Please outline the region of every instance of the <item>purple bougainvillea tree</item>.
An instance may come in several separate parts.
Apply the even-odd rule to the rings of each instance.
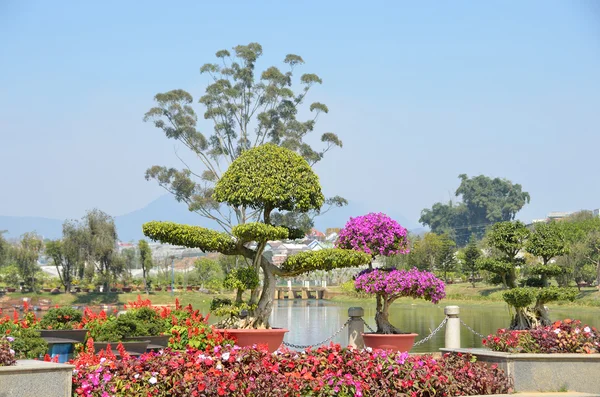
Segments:
[[[400,297],[422,298],[437,304],[445,295],[445,284],[432,273],[415,269],[408,270],[400,269],[373,269],[371,263],[369,268],[359,273],[355,279],[355,287],[360,290],[376,296],[376,315],[377,333],[388,334],[398,334],[405,333],[391,324],[389,320],[389,309],[391,304]],[[352,249],[370,254],[373,259],[378,255],[386,256],[409,253],[408,247],[407,230],[398,223],[383,213],[371,213],[366,215],[352,218],[340,232],[337,244],[338,248]]]

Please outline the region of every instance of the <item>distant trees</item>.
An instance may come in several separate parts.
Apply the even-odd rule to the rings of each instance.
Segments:
[[[18,243],[10,251],[10,255],[17,267],[19,275],[27,288],[35,288],[35,273],[40,270],[37,263],[40,253],[44,250],[44,245],[41,237],[34,233],[24,233]]]
[[[517,212],[530,201],[530,194],[522,190],[521,184],[514,184],[507,179],[493,178],[482,175],[470,178],[465,173],[458,176],[461,182],[455,193],[456,196],[461,198],[461,202],[436,203],[430,208],[422,210],[419,222],[430,227],[431,231],[438,234],[447,233],[454,239],[459,246],[465,246],[473,233],[479,240],[483,236],[487,227],[498,222],[513,220]]]
[[[150,288],[147,278],[150,270],[154,265],[152,257],[152,252],[147,241],[143,240],[139,240],[138,244],[138,248],[140,259],[140,263],[142,270],[142,274],[144,286],[146,292],[148,295]]]

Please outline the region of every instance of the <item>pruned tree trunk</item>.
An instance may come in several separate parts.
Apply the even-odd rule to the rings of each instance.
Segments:
[[[548,326],[552,324],[552,322],[549,316],[549,312],[547,307],[542,303],[536,302],[536,304],[534,308],[534,312],[536,319],[537,324],[540,325],[544,326]]]
[[[529,308],[515,308],[515,314],[511,322],[510,330],[529,330],[534,328],[539,325],[539,321],[536,318],[535,314],[530,311]]]
[[[376,299],[377,306],[376,307],[376,314],[375,319],[377,327],[377,334],[405,334],[401,330],[392,325],[389,321],[389,308],[393,300],[386,299],[385,295],[377,294]]]

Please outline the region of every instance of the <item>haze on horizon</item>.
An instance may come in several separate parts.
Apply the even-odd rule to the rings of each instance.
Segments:
[[[159,186],[144,179],[144,170],[155,164],[181,167],[174,152],[184,151],[151,124],[141,121],[157,93],[181,87],[199,99],[209,79],[198,71],[202,64],[215,61],[214,52],[255,41],[265,50],[257,69],[281,65],[286,53],[299,54],[306,62],[300,72],[317,73],[324,81],[310,93],[307,102],[324,102],[331,111],[319,118],[313,139],[330,130],[341,138],[345,148],[333,150],[315,167],[327,195],[340,195],[366,209],[401,214],[416,227],[422,209],[454,197],[461,173],[507,178],[531,194],[531,202],[516,216],[526,221],[544,217],[548,212],[600,208],[597,154],[600,144],[600,5],[592,0],[569,1],[415,3],[378,1],[364,2],[206,2],[181,1],[165,6],[165,2],[55,2],[6,0],[0,3],[0,133],[0,171],[0,215],[78,218],[94,206],[114,216],[138,210],[165,193]],[[213,126],[199,119],[199,129],[207,133]],[[203,114],[202,106],[195,105],[196,113]]]

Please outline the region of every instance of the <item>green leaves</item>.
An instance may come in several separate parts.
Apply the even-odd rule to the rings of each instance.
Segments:
[[[325,249],[318,251],[310,251],[304,252],[290,256],[282,263],[281,269],[289,276],[297,275],[317,270],[329,270],[348,267],[356,267],[370,263],[372,259],[370,255],[357,251],[334,248],[335,249]]]
[[[529,238],[526,245],[526,250],[533,255],[543,259],[544,264],[548,263],[553,258],[568,253],[568,247],[564,232],[559,224],[555,222],[545,223],[535,223],[534,231]]]
[[[232,228],[232,234],[239,239],[245,242],[249,242],[253,241],[260,242],[265,242],[271,240],[282,240],[288,238],[288,229],[284,227],[279,227],[270,225],[263,223],[253,222],[255,223],[249,223],[237,225]]]
[[[235,242],[229,234],[218,232],[208,229],[196,226],[183,225],[171,222],[166,222],[152,221],[142,225],[143,234],[155,241],[194,248],[198,248],[205,252],[208,251],[219,252],[225,254],[233,254],[236,250],[236,246]]]
[[[524,308],[532,304],[535,300],[537,295],[536,290],[532,288],[525,288],[514,288],[504,292],[503,297],[506,303],[516,308]]]
[[[213,197],[217,201],[226,203],[233,206],[242,206],[257,209],[273,209],[304,212],[314,209],[319,209],[325,201],[322,193],[318,178],[306,161],[299,155],[291,151],[272,144],[267,144],[246,151],[232,163],[216,185]]]

